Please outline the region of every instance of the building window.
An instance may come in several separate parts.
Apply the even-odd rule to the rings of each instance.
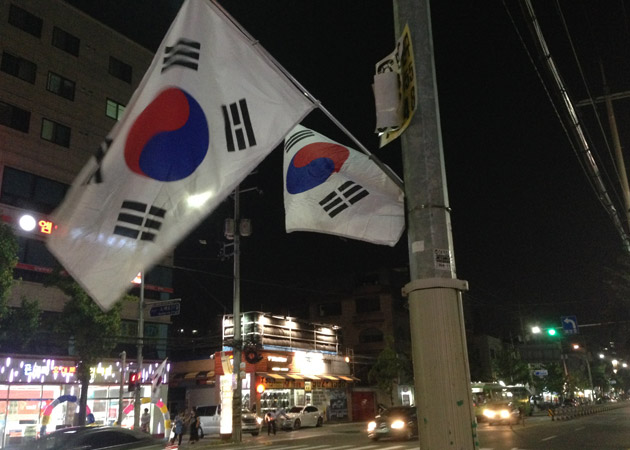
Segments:
[[[42,19],[21,8],[20,8],[13,4],[10,5],[9,16],[8,22],[11,24],[36,37],[41,37],[42,26],[43,22]]]
[[[371,312],[380,311],[380,298],[377,296],[373,297],[363,297],[355,299],[355,303],[356,313],[367,313]]]
[[[34,84],[35,82],[37,67],[35,63],[22,58],[18,57],[6,52],[4,52],[2,56],[2,60],[0,64],[0,70],[28,82]]]
[[[111,118],[119,121],[123,114],[126,106],[110,99],[107,99],[106,110],[106,115]]]
[[[382,331],[376,328],[369,328],[360,332],[359,337],[359,343],[372,343],[383,342],[384,340]]]
[[[130,84],[132,80],[132,67],[114,57],[110,56],[109,61],[109,73],[113,76],[122,80]]]
[[[75,82],[72,81],[50,71],[48,75],[47,86],[47,90],[67,99],[74,100],[75,88]]]
[[[2,176],[2,185],[0,193],[0,203],[2,203],[20,208],[27,209],[47,214],[53,211],[62,201],[68,188],[66,184],[9,167],[5,167]]]
[[[66,126],[52,121],[47,119],[42,119],[42,130],[41,135],[42,139],[46,140],[65,147],[69,147],[70,143],[70,128]]]
[[[333,302],[331,303],[324,303],[319,305],[319,317],[332,316],[338,316],[342,314],[341,302]]]
[[[0,101],[0,124],[28,134],[30,121],[30,112],[9,104]]]
[[[55,26],[53,28],[52,41],[52,45],[69,53],[73,55],[78,57],[79,55],[80,39],[73,35]]]

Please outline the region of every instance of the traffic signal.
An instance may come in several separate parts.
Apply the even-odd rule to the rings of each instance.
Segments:
[[[557,336],[557,330],[554,328],[549,328],[548,330],[547,328],[547,333],[550,337],[554,337]]]
[[[242,349],[245,356],[245,361],[251,364],[255,364],[264,358],[261,355],[257,345],[251,344]]]
[[[263,357],[259,352],[256,346],[249,346],[244,349],[244,356],[246,361],[251,364],[255,364],[262,360],[264,358]]]
[[[131,372],[129,375],[128,392],[134,392],[140,384],[140,377],[141,373],[139,372]]]

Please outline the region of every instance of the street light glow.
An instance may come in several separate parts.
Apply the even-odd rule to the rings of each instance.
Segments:
[[[539,326],[533,326],[531,329],[531,330],[533,334],[537,334],[541,333],[541,330]]]

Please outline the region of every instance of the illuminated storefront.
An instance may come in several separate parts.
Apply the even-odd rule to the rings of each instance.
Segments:
[[[325,412],[327,419],[349,419],[348,409],[349,391],[356,379],[351,375],[349,362],[346,357],[315,352],[295,351],[291,352],[275,351],[261,351],[262,360],[255,364],[246,363],[246,377],[243,384],[242,399],[243,406],[252,409],[259,409],[263,413],[280,408],[287,409],[296,405],[313,404]],[[220,352],[215,354],[215,372],[218,377],[224,374]],[[255,383],[250,383],[250,379],[255,379]],[[231,355],[231,351],[223,354]]]
[[[78,412],[78,404],[81,388],[76,376],[77,367],[75,360],[66,358],[48,359],[11,356],[0,356],[0,448],[23,443],[46,432],[72,425]],[[88,389],[87,414],[88,423],[112,425],[118,420],[121,367],[119,361],[109,360],[100,363],[91,369],[91,377]],[[152,409],[151,429],[153,434],[164,434],[165,424],[170,425],[168,413],[162,403],[158,402]],[[158,365],[160,361],[143,364],[141,394],[144,402],[150,401],[151,387],[150,380]],[[123,417],[122,426],[130,428],[133,424],[133,392],[128,393],[127,382],[123,382]],[[167,399],[167,383],[160,386],[160,398]],[[135,370],[135,365],[131,364],[126,368],[125,374]]]

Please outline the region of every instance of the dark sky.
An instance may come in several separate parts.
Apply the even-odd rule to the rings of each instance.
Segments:
[[[517,1],[433,1],[432,20],[442,132],[458,277],[471,283],[467,300],[476,312],[476,329],[505,335],[531,320],[547,320],[559,327],[561,315],[577,315],[579,323],[595,323],[604,294],[601,281],[603,267],[613,265],[622,248],[621,239],[595,193],[537,74],[547,80]],[[400,149],[398,142],[379,150],[374,130],[374,106],[371,86],[375,63],[394,49],[392,4],[384,0],[273,0],[228,0],[220,2],[254,37],[375,154],[401,174]],[[254,235],[244,239],[242,251],[243,309],[262,309],[276,312],[282,307],[291,308],[315,290],[324,298],[340,290],[332,280],[382,266],[403,267],[408,261],[405,235],[394,249],[312,233],[285,234],[282,195],[281,153],[277,149],[242,186],[261,188],[263,195],[250,192],[242,195],[242,216],[252,218]],[[628,89],[628,20],[624,1],[610,2],[605,8],[596,0],[578,2],[533,2],[548,44],[574,102],[603,94],[599,61],[601,57],[612,93]],[[210,316],[232,310],[232,262],[217,259],[223,218],[231,215],[232,204],[229,200],[179,246],[177,265],[197,268],[200,272],[178,270],[176,287],[182,295],[183,315],[176,320],[198,328],[206,325]],[[177,10],[178,0],[106,0],[96,3],[86,0],[70,1],[154,50]],[[620,209],[619,184],[613,174],[610,154],[593,113],[587,110],[581,118],[612,199]],[[313,112],[303,124],[345,144],[352,144],[321,113]],[[625,99],[615,103],[623,146],[630,110]],[[605,110],[599,106],[604,132],[609,136]],[[537,70],[524,48],[523,41],[535,62]],[[576,64],[572,51],[576,51],[581,65]]]

